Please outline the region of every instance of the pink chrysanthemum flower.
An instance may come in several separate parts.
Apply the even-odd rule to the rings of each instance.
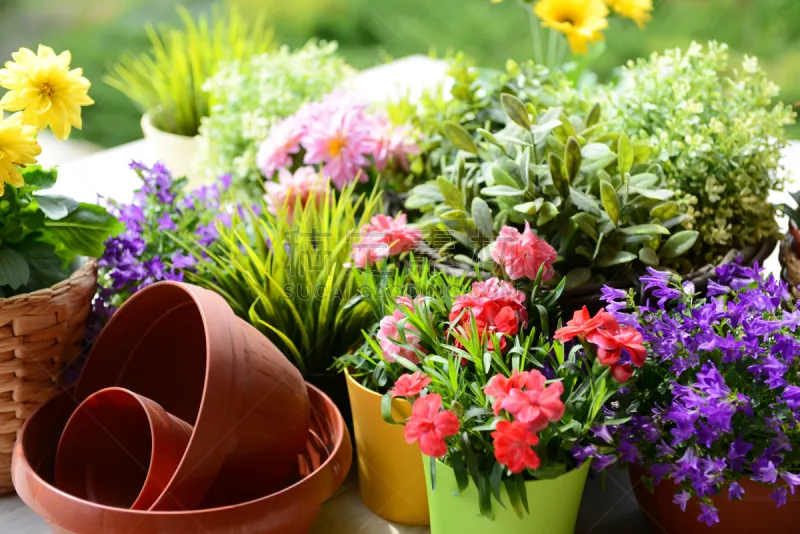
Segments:
[[[315,120],[309,123],[301,142],[306,151],[304,162],[308,164],[323,164],[322,172],[340,190],[345,186],[357,179],[361,182],[368,182],[368,176],[361,170],[370,164],[366,156],[370,150],[369,139],[371,131],[371,123],[365,112],[365,106],[353,103],[341,98],[330,98],[322,105],[327,109],[314,111]]]
[[[285,168],[281,168],[278,173],[278,182],[270,181],[265,184],[266,192],[265,198],[270,212],[276,214],[285,206],[288,214],[291,218],[298,201],[303,208],[311,198],[319,206],[326,196],[327,184],[313,167],[306,166],[298,168],[293,174]]]
[[[542,280],[549,280],[555,273],[552,264],[557,258],[557,253],[553,247],[544,240],[535,235],[530,228],[527,221],[522,234],[516,228],[504,226],[496,240],[492,255],[495,262],[504,267],[507,274],[513,281],[525,277],[531,279],[536,279],[540,267],[544,266]]]
[[[298,120],[296,116],[292,116],[273,126],[267,138],[261,145],[257,154],[257,166],[268,179],[279,169],[290,166],[292,162],[292,155],[300,151],[300,141],[305,131],[302,121]]]
[[[377,169],[382,172],[391,160],[408,172],[409,168],[408,156],[419,153],[420,149],[408,125],[394,126],[386,116],[381,114],[374,118],[372,132],[368,142],[369,151],[373,157]]]
[[[406,214],[400,214],[395,218],[380,214],[374,216],[369,223],[362,227],[360,233],[360,241],[354,245],[352,258],[355,265],[362,268],[369,264],[415,249],[422,242],[422,234],[419,229],[407,225],[407,218]]]

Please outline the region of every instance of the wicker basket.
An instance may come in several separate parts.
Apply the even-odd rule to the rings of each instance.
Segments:
[[[0,493],[13,492],[10,470],[11,457],[18,431],[27,417],[58,391],[60,375],[66,365],[79,356],[83,348],[85,324],[90,311],[92,298],[96,290],[97,276],[97,263],[92,260],[75,272],[69,278],[49,288],[0,300]]]

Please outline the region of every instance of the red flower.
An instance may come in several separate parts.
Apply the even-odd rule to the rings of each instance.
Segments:
[[[539,371],[533,370],[529,374],[525,389],[513,388],[502,402],[501,407],[515,417],[518,421],[530,425],[532,431],[537,432],[547,427],[549,422],[559,420],[564,416],[565,407],[560,398],[564,391],[562,382],[556,382],[546,386],[546,378]]]
[[[431,379],[419,371],[412,374],[405,374],[398,378],[393,388],[389,393],[394,397],[405,397],[407,398],[419,395],[423,389],[431,383]]]
[[[527,220],[522,234],[514,227],[504,226],[500,231],[491,254],[495,262],[504,268],[509,277],[513,280],[523,278],[536,279],[540,268],[543,267],[542,280],[549,280],[554,274],[553,264],[557,259],[557,251],[543,239],[540,238],[533,233]]]
[[[613,378],[619,383],[624,383],[628,381],[631,377],[633,373],[633,369],[631,365],[627,364],[625,365],[611,365],[611,373]]]
[[[532,447],[538,444],[539,440],[538,436],[532,431],[530,426],[518,421],[513,422],[502,420],[497,424],[496,431],[491,434],[494,441],[495,457],[499,463],[507,466],[512,473],[520,473],[526,468],[534,470],[540,466],[540,460]]]
[[[509,394],[511,390],[515,388],[520,389],[525,387],[529,376],[529,372],[521,372],[514,370],[510,379],[500,374],[493,376],[484,388],[484,393],[489,396],[494,398],[493,408],[495,415],[499,415],[502,408],[502,402]]]
[[[606,312],[601,308],[595,317],[591,317],[587,307],[583,305],[583,308],[574,312],[572,320],[568,321],[566,325],[555,332],[554,339],[564,342],[570,341],[572,339],[579,336],[585,337],[592,333],[605,324],[611,321],[616,322],[612,315]]]
[[[621,350],[626,350],[637,367],[643,367],[647,351],[643,345],[643,335],[631,326],[620,326],[616,320],[606,321],[603,329],[597,329],[587,336],[587,340],[598,346],[598,359],[605,365],[615,364],[618,359]],[[603,355],[601,360],[601,352]]]
[[[493,278],[485,282],[477,282],[473,284],[471,293],[456,297],[455,302],[449,316],[449,320],[453,330],[464,336],[470,333],[471,317],[474,317],[477,330],[483,337],[488,332],[499,334],[515,335],[519,331],[520,325],[525,326],[527,322],[527,312],[525,308],[525,294],[515,288],[510,283]],[[506,345],[506,340],[504,336],[500,336],[500,350],[504,349]],[[487,349],[494,350],[491,341]],[[455,345],[461,348],[461,344],[457,340]]]
[[[447,452],[446,437],[454,435],[458,432],[460,424],[457,416],[451,411],[442,409],[442,398],[437,394],[430,394],[417,400],[413,404],[412,414],[405,428],[405,438],[408,444],[418,442],[422,453],[427,456],[438,458],[444,456]]]

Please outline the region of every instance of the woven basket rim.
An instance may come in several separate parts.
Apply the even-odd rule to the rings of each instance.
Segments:
[[[29,299],[39,291],[53,288],[57,285],[64,284],[62,283],[72,281],[89,276],[93,276],[97,268],[97,259],[91,258],[82,266],[73,272],[70,276],[63,280],[56,283],[51,286],[43,288],[30,292],[6,298],[0,298],[0,306],[12,304],[18,301],[25,301]]]

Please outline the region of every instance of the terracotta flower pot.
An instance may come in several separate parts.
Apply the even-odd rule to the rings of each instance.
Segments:
[[[304,452],[293,461],[299,469],[301,480],[279,492],[237,505],[188,511],[140,511],[109,507],[79,499],[52,486],[54,462],[59,437],[76,404],[69,392],[62,393],[47,403],[30,418],[22,430],[14,451],[12,472],[18,493],[24,502],[49,523],[52,531],[59,534],[185,534],[192,533],[215,534],[305,534],[310,530],[322,505],[343,482],[350,467],[352,456],[350,438],[341,415],[329,398],[312,386],[307,386],[311,407],[311,427]]]
[[[681,489],[667,479],[655,487],[654,493],[650,493],[640,481],[646,473],[641,468],[631,467],[630,472],[631,481],[634,487],[637,500],[654,532],[661,532],[691,534],[719,533],[723,534],[782,533],[797,532],[800,521],[800,493],[787,495],[787,503],[779,508],[770,496],[775,488],[745,479],[739,482],[745,492],[743,500],[729,501],[726,491],[712,499],[718,511],[720,522],[710,527],[697,519],[700,513],[699,503],[695,500],[689,501],[685,513],[673,501],[673,496]]]
[[[223,505],[248,501],[281,489],[297,479],[295,456],[304,448],[308,437],[309,419],[308,395],[300,373],[268,339],[247,323],[236,317],[225,301],[215,293],[187,284],[161,281],[137,293],[116,312],[95,343],[76,386],[76,394],[79,401],[106,387],[122,387],[154,401],[170,413],[194,426],[194,431],[184,456],[167,491],[152,507],[157,510],[193,509],[203,501],[210,505]],[[208,493],[213,483],[215,491]]]
[[[359,474],[359,487],[362,500],[368,509],[377,515],[392,522],[410,525],[426,525],[430,523],[426,486],[421,453],[416,445],[410,445],[405,441],[403,426],[386,424],[381,415],[381,402],[382,396],[361,386],[347,373],[347,382],[352,410]],[[403,399],[394,399],[393,410],[396,420],[401,421],[409,417],[412,405]]]
[[[91,395],[77,409],[68,421],[59,443],[56,460],[55,479],[58,488],[82,499],[111,506],[141,510],[149,509],[167,488],[184,454],[193,430],[190,425],[166,412],[157,403],[122,388],[108,388]]]

